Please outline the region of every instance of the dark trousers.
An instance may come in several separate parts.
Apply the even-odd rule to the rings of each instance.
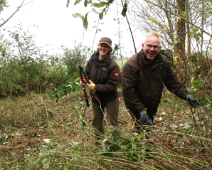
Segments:
[[[104,117],[104,113],[103,112],[105,108],[106,110],[107,116],[109,123],[115,127],[119,126],[118,125],[118,115],[119,103],[119,99],[117,98],[115,99],[110,101],[105,104],[104,108],[101,109],[100,105],[97,103],[92,103],[93,114],[94,116],[92,124],[93,128],[96,130],[96,134],[97,138],[100,134],[104,134],[104,126],[103,121]]]

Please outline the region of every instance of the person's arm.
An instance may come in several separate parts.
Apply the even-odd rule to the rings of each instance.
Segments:
[[[139,77],[138,76],[134,68],[127,64],[126,63],[122,70],[122,80],[121,78],[122,86],[122,90],[125,103],[126,107],[132,111],[138,113],[143,111],[144,110],[144,106],[141,102],[138,95],[135,90],[136,86],[137,86]]]
[[[173,71],[170,64],[168,64],[167,71],[167,76],[166,78],[165,85],[169,91],[173,92],[175,95],[182,99],[186,100],[191,107],[195,108],[199,106],[199,104],[196,99],[192,96],[188,94],[188,92],[183,86],[177,79],[173,72]]]

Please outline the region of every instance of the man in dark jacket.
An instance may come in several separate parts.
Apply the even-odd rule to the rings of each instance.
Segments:
[[[110,38],[104,37],[100,39],[98,47],[98,51],[93,54],[89,60],[86,66],[86,73],[88,76],[92,84],[88,84],[89,87],[91,91],[96,93],[99,99],[98,101],[94,96],[92,99],[92,107],[94,116],[92,125],[96,130],[97,134],[96,132],[97,138],[101,133],[104,134],[104,127],[103,123],[104,113],[104,109],[106,109],[108,119],[109,123],[115,127],[119,126],[118,125],[118,114],[119,102],[117,89],[119,80],[119,76],[120,72],[119,68],[117,64],[111,57],[110,53],[112,50],[111,46],[112,42]]]
[[[159,35],[156,33],[148,33],[144,43],[142,43],[142,50],[138,53],[130,58],[125,64],[122,70],[122,87],[123,95],[126,106],[141,123],[146,124],[153,124],[154,115],[156,114],[160,100],[162,96],[162,92],[165,85],[168,90],[172,92],[177,96],[182,99],[187,100],[192,107],[196,107],[198,105],[197,100],[188,94],[188,92],[178,80],[174,74],[170,64],[167,58],[159,53],[161,48],[160,44]]]

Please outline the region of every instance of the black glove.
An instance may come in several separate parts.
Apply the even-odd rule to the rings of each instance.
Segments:
[[[199,104],[195,98],[190,95],[187,95],[186,98],[187,103],[188,102],[191,107],[195,108],[199,106]]]
[[[152,119],[150,118],[148,114],[146,114],[146,111],[141,112],[139,113],[140,115],[140,122],[144,124],[144,125],[147,124],[153,125]]]

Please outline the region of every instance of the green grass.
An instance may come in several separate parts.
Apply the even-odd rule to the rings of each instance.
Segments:
[[[116,61],[116,62],[118,65],[121,71],[123,67],[127,60],[123,60],[125,61]]]

